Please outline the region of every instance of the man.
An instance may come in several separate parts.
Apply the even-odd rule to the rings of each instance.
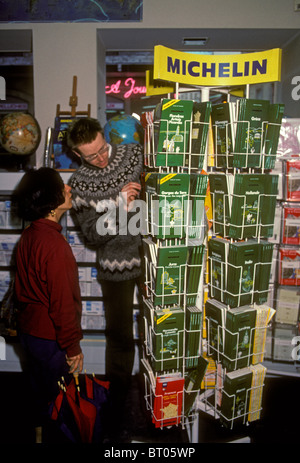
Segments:
[[[97,120],[90,118],[83,118],[76,121],[70,128],[67,135],[68,146],[81,160],[82,164],[72,176],[70,182],[72,188],[73,206],[82,231],[89,244],[96,246],[99,277],[102,289],[106,321],[106,374],[111,383],[112,410],[111,408],[112,428],[114,432],[121,421],[122,411],[130,384],[135,352],[133,333],[133,301],[135,286],[141,274],[142,259],[141,254],[141,235],[137,233],[131,234],[126,225],[134,213],[129,210],[140,193],[140,176],[143,169],[142,147],[136,144],[122,145],[110,145],[105,141],[103,129]]]

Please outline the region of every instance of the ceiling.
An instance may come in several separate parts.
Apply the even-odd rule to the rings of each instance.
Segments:
[[[168,28],[164,29],[138,29],[106,28],[98,31],[99,36],[103,44],[107,51],[119,51],[136,50],[153,51],[154,45],[162,45],[176,50],[189,51],[248,51],[265,50],[273,48],[282,48],[293,39],[296,35],[300,33],[299,29],[172,29]],[[205,45],[200,47],[190,46],[183,46],[183,39],[187,37],[207,37],[207,41]]]
[[[155,45],[163,45],[170,48],[178,50],[187,51],[191,50],[198,51],[249,51],[264,50],[278,47],[282,48],[298,34],[300,33],[300,29],[202,29],[142,28],[112,28],[99,29],[98,34],[103,44],[107,51],[129,51],[127,50],[153,51]],[[0,30],[0,53],[28,52],[32,51],[32,31],[29,29],[11,30]],[[183,46],[183,39],[187,37],[202,37],[207,38],[206,44],[200,47],[190,46]]]

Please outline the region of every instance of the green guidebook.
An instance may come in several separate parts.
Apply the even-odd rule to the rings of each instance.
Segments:
[[[265,187],[264,190],[264,194],[262,197],[260,215],[261,219],[260,220],[261,225],[260,230],[260,236],[263,238],[270,238],[273,236],[274,230],[275,215],[277,202],[278,189],[279,175],[269,174],[264,180]]]
[[[206,216],[205,211],[205,203],[206,195],[208,184],[208,175],[206,174],[191,173],[190,176],[189,204],[188,232],[189,238],[204,239],[205,231],[205,220]]]
[[[154,218],[158,213],[159,209],[156,201],[157,201],[157,184],[158,178],[157,173],[153,172],[146,172],[144,176],[144,195],[147,208],[146,214],[148,225],[148,230],[147,230],[149,234],[154,235],[154,231],[155,223]]]
[[[196,302],[199,285],[201,274],[202,276],[203,260],[205,251],[205,247],[202,243],[201,245],[188,246],[187,269],[187,274],[186,297],[186,303],[192,306],[196,304]]]
[[[215,165],[217,168],[232,167],[232,156],[234,143],[235,123],[235,103],[227,102],[228,103],[223,103],[212,105],[211,119],[212,121],[213,134],[215,158]]]
[[[266,240],[261,240],[259,244],[259,257],[258,270],[257,268],[258,275],[255,279],[255,301],[259,304],[264,304],[268,299],[270,279],[273,257],[273,253],[274,243],[271,243]]]
[[[229,243],[226,239],[220,238],[211,238],[208,242],[209,285],[210,295],[211,298],[215,298],[221,302],[224,302],[225,298],[227,275],[227,256],[229,247]]]
[[[183,360],[184,326],[184,320],[185,314],[183,308],[176,306],[175,307],[162,309],[155,309],[153,315],[153,322],[151,340],[152,344],[150,348],[152,352],[152,367],[156,372],[181,368],[183,364]]]
[[[269,101],[265,100],[249,99],[243,98],[238,100],[237,119],[237,123],[233,162],[233,167],[242,168],[257,167],[261,167],[261,163],[265,136],[266,122],[268,121]]]
[[[186,158],[186,166],[188,167],[195,168],[201,170],[204,164],[204,156],[206,152],[207,138],[208,134],[211,111],[212,107],[211,102],[193,102],[193,113],[191,129],[191,149],[189,150],[189,154]]]
[[[157,267],[157,258],[158,248],[157,244],[153,241],[151,237],[143,238],[142,242],[144,254],[145,262],[145,271],[146,285],[149,285],[150,289],[154,287],[156,279]]]
[[[157,133],[155,137],[157,141],[156,156],[156,166],[185,166],[185,155],[188,151],[190,133],[191,129],[193,108],[193,101],[188,100],[168,99],[162,99],[155,110],[154,117],[154,129]]]
[[[146,181],[146,194],[148,194],[148,209],[150,216],[151,227],[150,228],[152,235],[159,239],[174,238],[181,238],[185,237],[186,231],[186,220],[189,194],[190,178],[189,174],[183,173],[171,173],[167,174],[159,173],[154,173],[149,178],[154,175],[153,180],[156,176],[156,192],[154,192],[152,184],[148,184],[148,178]]]
[[[278,175],[262,174],[236,174],[234,177],[234,187],[232,199],[232,205],[231,222],[229,230],[229,237],[236,239],[243,239],[251,237],[271,237],[273,234],[273,227],[275,214],[278,183]]]
[[[233,309],[228,309],[226,313],[226,324],[224,348],[224,355],[222,363],[225,368],[230,371],[242,368],[248,366],[252,363],[253,346],[256,322],[256,309],[249,306],[243,306]]]
[[[192,410],[194,403],[200,389],[202,381],[205,375],[209,362],[202,356],[200,356],[197,367],[190,369],[186,370],[185,377],[184,408],[184,412],[185,416],[188,416]]]
[[[281,125],[285,107],[284,104],[270,104],[269,108],[268,117],[268,122],[266,130],[265,142],[264,151],[264,164],[261,166],[267,169],[274,169],[275,165],[277,151]]]
[[[158,248],[156,279],[154,287],[155,289],[153,299],[154,305],[162,305],[179,304],[184,294],[184,288],[186,269],[187,254],[188,250],[186,246],[179,246],[175,247],[162,247]]]
[[[245,424],[248,420],[248,414],[251,390],[252,382],[252,372],[250,367],[246,367],[241,369],[229,372],[225,375],[222,396],[220,419],[221,423],[226,427],[232,429],[235,424]]]
[[[200,341],[201,337],[202,315],[202,310],[195,306],[189,306],[186,308],[185,337],[185,355],[186,363],[185,361],[186,368],[189,368],[197,366],[199,358]]]
[[[219,172],[221,173],[209,173],[210,192],[212,204],[213,222],[213,229],[214,233],[218,234],[224,237],[228,236],[231,213],[231,206],[233,187],[235,177],[229,173],[227,174]]]
[[[219,362],[221,362],[223,358],[224,348],[224,343],[226,314],[227,308],[224,304],[215,299],[207,299],[205,306],[205,311],[207,331],[208,341],[208,356]]]
[[[253,239],[249,239],[248,241],[244,241],[229,243],[227,270],[227,290],[225,296],[225,303],[229,305],[232,308],[253,303],[254,301],[254,294],[255,280],[258,276],[258,264],[260,256],[260,246],[257,240]]]

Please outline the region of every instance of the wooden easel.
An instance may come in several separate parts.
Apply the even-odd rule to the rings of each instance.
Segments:
[[[73,76],[73,85],[72,94],[70,97],[69,104],[71,107],[71,111],[62,111],[60,110],[60,106],[61,105],[57,104],[57,108],[56,115],[58,117],[62,115],[67,115],[72,117],[81,116],[86,116],[90,117],[91,106],[92,105],[88,104],[87,111],[76,111],[76,109],[78,102],[78,98],[76,94],[77,90],[77,76]]]
[[[78,99],[76,94],[77,92],[77,76],[73,76],[73,83],[72,94],[70,98],[69,103],[71,107],[71,111],[60,111],[60,104],[57,104],[56,117],[65,116],[73,117],[80,116],[85,116],[90,117],[91,107],[90,103],[87,107],[87,111],[75,111],[78,103]],[[53,129],[48,128],[48,132],[46,136],[46,144],[44,158],[44,163],[46,166],[51,165],[50,162],[54,165],[55,164],[54,153],[50,154],[50,149],[51,139],[53,136]],[[59,170],[68,171],[72,171],[76,169],[56,169]]]

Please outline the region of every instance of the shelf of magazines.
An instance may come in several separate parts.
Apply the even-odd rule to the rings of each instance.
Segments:
[[[220,364],[216,364],[215,373],[209,372],[209,378],[205,376],[203,381],[204,385],[204,391],[196,398],[196,409],[201,410],[219,420],[222,426],[231,429],[238,424],[248,425],[251,423],[260,419],[262,408],[262,398],[265,378],[267,369],[261,364],[251,365],[228,373]],[[210,386],[213,381],[214,387]]]

